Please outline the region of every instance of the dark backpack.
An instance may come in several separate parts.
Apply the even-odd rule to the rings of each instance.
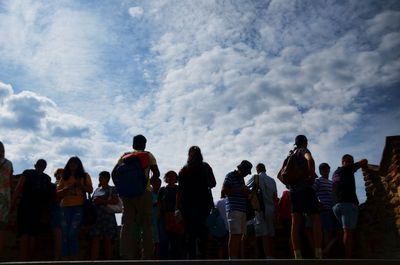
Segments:
[[[288,185],[292,185],[307,177],[308,173],[308,167],[304,167],[300,166],[302,165],[296,149],[295,151],[291,150],[289,154],[285,160],[284,161],[281,169],[279,172],[277,177],[283,184]]]
[[[144,170],[149,164],[149,154],[146,152],[135,152],[133,153],[129,153],[123,156],[121,163],[117,165],[113,172],[113,181],[119,196],[124,197],[137,197],[141,195],[145,192],[147,184],[147,178],[145,174]]]

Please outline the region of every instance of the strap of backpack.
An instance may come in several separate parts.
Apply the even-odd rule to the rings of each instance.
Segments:
[[[255,186],[257,190],[259,187],[259,175],[258,173],[255,177]]]

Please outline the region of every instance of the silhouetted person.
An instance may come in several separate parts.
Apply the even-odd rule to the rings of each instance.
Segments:
[[[35,169],[25,170],[19,179],[13,198],[12,207],[14,208],[20,195],[21,197],[18,205],[17,216],[18,234],[20,237],[20,257],[21,261],[30,261],[33,257],[36,244],[41,242],[37,242],[37,236],[44,233],[50,221],[49,217],[51,202],[54,197],[54,190],[51,186],[51,179],[48,175],[44,173],[47,163],[44,159],[40,159],[34,165]]]
[[[257,252],[263,253],[263,255],[259,255],[259,257],[273,258],[274,254],[274,244],[273,239],[275,235],[275,228],[274,224],[276,217],[275,206],[278,202],[277,193],[277,189],[275,180],[267,175],[265,165],[262,163],[258,163],[256,167],[257,175],[253,175],[249,180],[247,185],[251,188],[255,186],[257,181],[262,193],[263,204],[265,208],[263,211],[256,212],[255,217],[255,233],[257,240],[257,246],[258,244]]]
[[[3,144],[0,140],[0,255],[1,257],[4,246],[5,235],[5,231],[9,222],[9,215],[11,203],[11,180],[13,173],[13,167],[12,162],[5,158],[5,149]]]
[[[112,259],[113,249],[113,240],[117,235],[117,224],[115,214],[106,210],[106,204],[117,204],[119,200],[115,187],[109,186],[110,177],[110,173],[107,171],[103,171],[99,173],[99,185],[94,192],[92,196],[92,199],[96,209],[97,216],[95,224],[90,228],[90,235],[92,236],[91,245],[91,257],[93,261],[99,259],[100,244],[101,240],[103,242],[103,246],[102,250],[104,251],[104,259],[108,260]]]
[[[181,213],[186,227],[185,231],[187,240],[187,256],[189,259],[202,258],[206,258],[206,245],[207,233],[206,220],[213,205],[211,194],[211,188],[215,187],[216,181],[212,169],[209,164],[203,161],[203,157],[200,148],[196,146],[189,147],[187,164],[179,171],[178,184],[177,208]],[[195,251],[199,249],[199,253]]]
[[[62,240],[62,255],[64,259],[73,260],[78,258],[79,250],[79,235],[83,213],[83,206],[86,195],[86,193],[92,193],[93,191],[91,177],[86,172],[80,159],[76,156],[70,158],[66,164],[63,171],[63,175],[57,187],[57,193],[61,199],[61,218]]]
[[[141,153],[144,155],[138,156],[146,176],[146,189],[144,193],[137,197],[124,197],[120,194],[119,194],[123,202],[124,208],[122,216],[122,222],[120,236],[120,257],[123,259],[140,259],[140,252],[138,250],[138,241],[133,234],[135,230],[139,229],[139,236],[142,241],[143,247],[143,259],[148,260],[153,258],[153,253],[154,245],[152,239],[152,198],[150,182],[150,170],[152,174],[151,178],[159,178],[160,174],[155,157],[151,152],[145,151],[147,139],[142,135],[137,135],[133,137],[133,151],[123,154],[114,168],[112,175],[114,180],[115,170],[123,161],[123,157],[130,154],[136,154]],[[147,162],[144,163],[144,158]]]
[[[352,155],[347,154],[342,157],[342,167],[339,167],[334,173],[332,178],[333,184],[333,204],[334,202],[333,210],[336,217],[339,221],[343,229],[343,233],[342,237],[345,248],[345,254],[346,258],[352,258],[353,236],[353,232],[357,225],[358,213],[358,206],[359,202],[356,193],[356,189],[354,173],[361,167],[366,167],[368,163],[367,159],[363,159],[358,162],[354,163],[354,159]]]
[[[244,178],[251,173],[252,165],[248,160],[243,160],[237,167],[237,169],[227,174],[222,187],[222,191],[226,196],[226,207],[229,230],[229,235],[228,250],[230,259],[238,259],[241,255],[241,242],[246,230],[247,221],[246,218],[246,201],[250,190],[245,184]]]
[[[318,200],[313,186],[314,180],[316,176],[315,171],[315,163],[310,151],[307,149],[308,143],[306,136],[302,135],[298,135],[295,139],[295,151],[299,162],[299,166],[305,169],[304,171],[308,172],[307,176],[293,184],[289,186],[290,190],[290,195],[292,206],[292,218],[291,237],[295,259],[302,259],[301,248],[300,232],[302,228],[302,224],[303,214],[309,215],[312,225],[313,240],[315,251],[315,258],[322,258],[321,243],[322,235],[319,212],[318,205]]]

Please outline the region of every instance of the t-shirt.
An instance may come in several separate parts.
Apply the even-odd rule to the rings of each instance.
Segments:
[[[72,188],[68,190],[64,196],[61,201],[61,205],[62,207],[69,206],[76,206],[83,205],[84,200],[86,195],[81,188],[73,187]],[[65,187],[70,186],[74,186],[79,180],[84,186],[88,187],[92,187],[92,183],[91,178],[87,173],[85,179],[76,179],[75,176],[71,176],[66,180],[65,181],[62,177],[57,187],[57,190],[61,190]]]
[[[333,204],[340,203],[353,203],[358,205],[359,203],[356,193],[356,190],[354,174],[360,167],[359,163],[355,163],[347,166],[340,167],[335,171],[332,177],[333,185]]]
[[[38,172],[37,170],[33,169],[24,170],[22,174],[25,178],[25,183],[22,192],[21,201],[28,201],[38,203],[45,203],[50,201],[54,196],[54,190],[51,184],[51,178],[46,174],[42,172]]]
[[[322,209],[327,210],[331,210],[332,206],[333,206],[332,195],[332,181],[323,177],[320,177],[315,180],[314,184],[314,188],[319,201],[322,205]]]
[[[228,212],[233,211],[237,211],[246,212],[246,204],[247,196],[245,195],[241,192],[233,192],[228,196],[226,198],[226,211]],[[238,189],[244,186],[245,185],[244,178],[240,176],[238,176],[236,171],[234,171],[227,174],[224,181],[223,186],[232,189]]]
[[[161,209],[160,209],[163,214],[166,212],[173,212],[175,211],[176,201],[176,196],[178,188],[178,186],[174,185],[175,186],[171,186],[161,187],[158,194],[159,201],[161,205]]]

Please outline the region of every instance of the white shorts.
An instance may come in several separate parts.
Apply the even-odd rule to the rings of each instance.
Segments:
[[[229,233],[232,234],[245,234],[246,230],[246,214],[245,212],[237,211],[230,211],[228,212],[227,213],[227,217],[229,229]]]

